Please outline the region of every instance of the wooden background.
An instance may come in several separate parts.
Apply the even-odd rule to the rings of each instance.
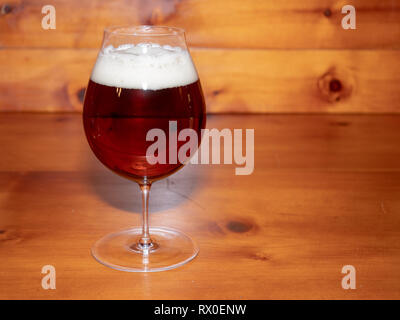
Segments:
[[[400,0],[181,0],[0,0],[0,197],[0,299],[356,299],[400,299],[400,294],[400,85]],[[135,185],[105,169],[90,150],[84,135],[80,113],[86,85],[100,45],[104,26],[119,24],[152,24],[178,26],[186,29],[188,41],[205,90],[208,111],[212,113],[290,113],[286,114],[210,115],[207,119],[208,128],[255,128],[255,172],[248,176],[234,176],[234,166],[188,166],[153,186],[150,203],[151,225],[169,226],[186,232],[199,242],[201,250],[196,260],[178,269],[162,273],[139,275],[114,271],[99,264],[89,255],[89,248],[101,236],[140,223],[140,195]],[[42,290],[40,269],[46,263],[57,268],[57,290]],[[341,29],[341,7],[349,2],[357,9],[357,30]],[[341,268],[349,263],[357,268],[357,290],[343,290]],[[43,30],[41,8],[48,4],[56,6],[57,30]],[[315,115],[293,113],[323,113]]]
[[[209,112],[216,113],[265,113],[398,113],[400,109],[400,0],[351,0],[357,12],[357,30],[344,30],[341,26],[341,8],[349,1],[321,0],[250,1],[236,0],[98,0],[94,1],[84,0],[0,0],[0,111],[69,112],[81,111],[85,87],[101,41],[103,28],[108,25],[132,24],[169,25],[187,29],[187,38],[204,87]],[[41,23],[43,16],[41,7],[50,3],[56,7],[56,30],[42,30]]]

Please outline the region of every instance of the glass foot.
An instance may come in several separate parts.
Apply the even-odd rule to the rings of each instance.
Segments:
[[[93,246],[91,250],[93,256],[96,260],[104,265],[117,270],[132,272],[152,272],[168,270],[181,266],[195,258],[199,250],[197,244],[187,235],[179,231],[170,228],[160,227],[150,227],[150,236],[154,243],[149,249],[142,249],[138,247],[137,242],[141,235],[142,229],[138,227],[114,233],[107,235],[96,242]]]

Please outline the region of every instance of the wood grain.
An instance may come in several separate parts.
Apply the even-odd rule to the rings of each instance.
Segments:
[[[400,116],[336,115],[217,115],[208,117],[208,126],[219,128],[255,128],[255,172],[249,176],[234,176],[234,166],[189,166],[165,180],[154,184],[151,197],[151,223],[183,229],[200,243],[200,255],[192,262],[180,268],[166,272],[149,274],[133,274],[115,271],[102,266],[90,256],[89,248],[101,235],[139,223],[140,200],[138,187],[103,168],[91,153],[84,137],[80,115],[70,114],[1,114],[0,120],[0,232],[0,299],[103,299],[292,299],[400,299],[400,293],[400,218],[400,152],[398,147]],[[41,289],[41,267],[47,264],[55,265],[57,273],[57,290]],[[341,289],[341,267],[348,264],[355,265],[357,272],[357,290]]]
[[[243,112],[294,113],[396,113],[400,111],[400,93],[398,86],[400,51],[390,50],[246,50],[220,49],[195,49],[191,50],[202,81],[207,103],[207,110],[212,113]],[[6,49],[0,51],[0,111],[81,111],[84,92],[97,51],[90,49],[59,49],[55,50],[35,49]]]
[[[57,30],[43,30],[41,26],[43,0],[10,0],[1,2],[0,29],[0,43],[2,47],[96,48],[100,45],[103,28],[108,25],[141,24],[178,26],[186,29],[189,42],[192,46],[226,48],[305,48],[309,49],[328,48],[400,48],[400,5],[398,1],[386,0],[354,0],[350,3],[355,6],[357,14],[357,30],[344,30],[341,26],[342,15],[341,8],[349,2],[338,0],[308,0],[304,1],[292,0],[283,1],[201,0],[149,0],[115,1],[99,0],[95,1],[61,0],[52,1],[57,13]]]

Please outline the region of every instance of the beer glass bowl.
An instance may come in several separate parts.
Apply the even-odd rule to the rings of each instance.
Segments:
[[[182,167],[188,161],[177,161],[177,152],[185,142],[175,138],[183,129],[190,129],[197,134],[195,149],[200,145],[201,131],[205,126],[205,105],[200,82],[186,43],[184,30],[178,28],[154,26],[128,26],[126,27],[110,27],[105,29],[102,45],[92,72],[85,95],[83,114],[83,120],[86,137],[95,156],[108,168],[116,173],[137,183],[142,193],[142,226],[132,228],[107,235],[96,242],[92,248],[92,254],[97,261],[114,269],[133,272],[146,272],[168,270],[182,265],[193,259],[198,254],[198,248],[194,241],[186,234],[170,228],[149,226],[148,207],[150,189],[153,182],[171,175]],[[155,129],[165,133],[165,141],[159,141],[155,138],[149,140],[149,132]],[[152,155],[148,153],[149,148],[155,141],[159,142],[157,149]]]

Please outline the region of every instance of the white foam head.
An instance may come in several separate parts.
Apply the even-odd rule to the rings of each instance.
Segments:
[[[163,46],[158,44],[143,43],[135,45],[128,44],[117,47],[109,46],[103,49],[99,54],[91,76],[91,80],[97,83],[110,86],[132,89],[157,90],[187,85],[192,83],[198,80],[198,76],[188,51],[179,47]]]

